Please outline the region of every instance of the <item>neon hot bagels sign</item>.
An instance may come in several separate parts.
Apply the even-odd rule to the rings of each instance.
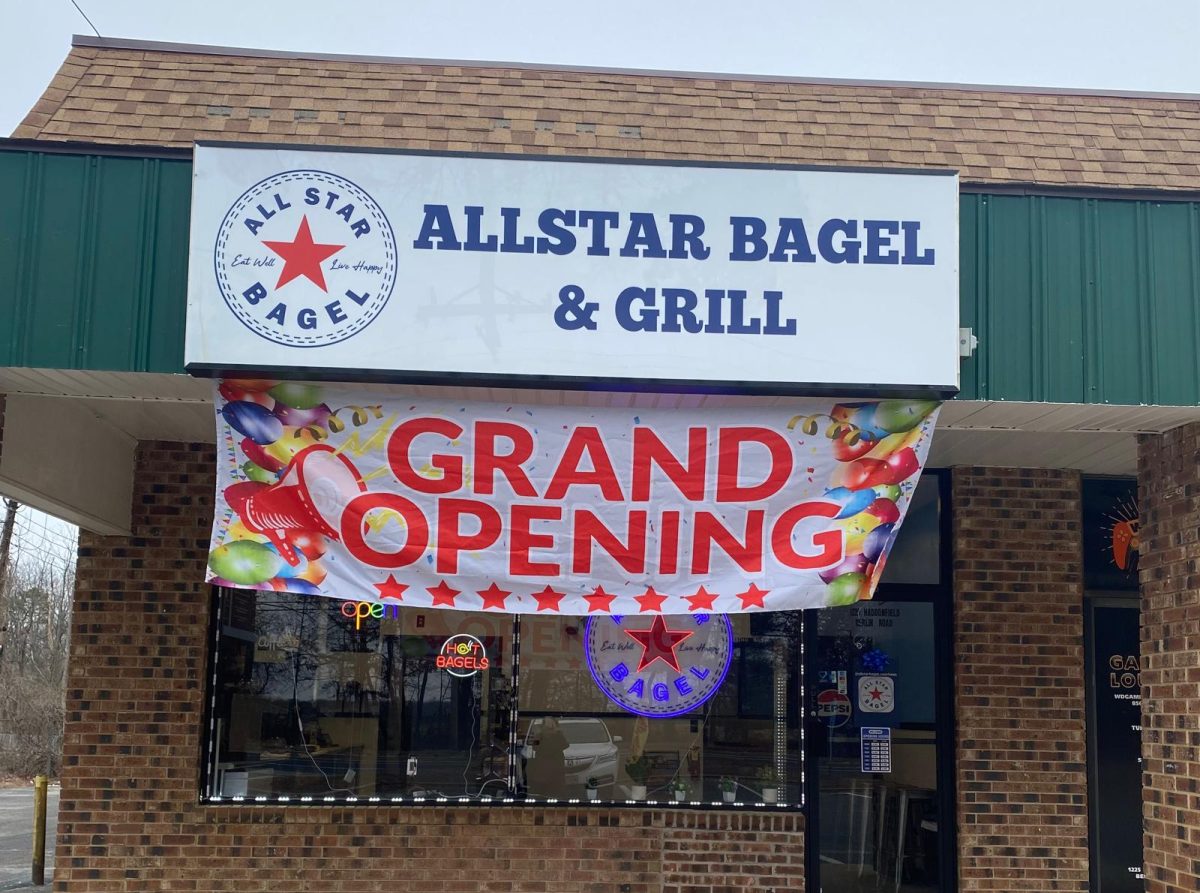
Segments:
[[[701,706],[716,693],[728,673],[732,654],[732,628],[727,615],[696,614],[676,616],[595,616],[589,619],[585,635],[585,653],[593,679],[608,698],[630,712],[653,718],[678,716]]]

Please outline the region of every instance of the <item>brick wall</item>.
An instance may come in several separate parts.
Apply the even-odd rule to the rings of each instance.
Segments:
[[[82,536],[72,642],[55,886],[60,893],[152,893],[156,891],[372,893],[402,889],[420,893],[710,893],[803,891],[803,818],[798,815],[621,810],[488,809],[200,806],[198,785],[210,598],[202,578],[211,522],[214,459],[211,446],[149,443],[139,449],[132,538]]]
[[[957,761],[960,891],[1036,892],[1088,890],[1085,710],[1079,476],[1074,472],[1022,469],[960,468],[953,474],[955,594]]]
[[[1200,627],[1200,578],[1197,574],[1197,560],[1200,556],[1200,483],[1200,425],[1189,425],[1160,436],[1145,436],[1139,440],[1140,576],[1142,595],[1141,628],[1141,689],[1142,693],[1144,861],[1147,893],[1200,890]]]

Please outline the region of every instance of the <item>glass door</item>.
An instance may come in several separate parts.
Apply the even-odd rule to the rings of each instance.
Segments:
[[[821,893],[856,893],[883,889],[915,893],[937,893],[953,889],[953,773],[952,672],[949,577],[943,559],[943,478],[929,473],[922,480],[879,592],[872,601],[814,612],[807,629],[806,748],[810,773],[808,817],[810,880]]]

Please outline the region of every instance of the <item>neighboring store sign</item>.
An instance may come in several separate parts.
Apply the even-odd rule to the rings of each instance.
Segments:
[[[590,618],[587,625],[584,646],[589,669],[596,684],[607,697],[625,710],[651,718],[673,717],[689,712],[704,704],[717,692],[727,675],[732,657],[732,626],[726,615],[697,614],[688,616],[615,616]]]
[[[1140,542],[1140,528],[1136,478],[1084,478],[1082,492],[1082,512],[1085,584],[1090,591],[1137,590]]]
[[[743,167],[200,145],[195,148],[186,351],[189,372],[319,369],[324,377],[435,380],[454,375],[562,382],[627,382],[654,391],[666,383],[849,393],[951,393],[958,388],[958,182],[952,172],[889,172]]]
[[[1142,821],[1141,708],[1139,632],[1139,611],[1136,599],[1125,605],[1114,599],[1088,600],[1091,617],[1088,656],[1092,679],[1089,709],[1089,805],[1092,823],[1092,890],[1097,893],[1140,893],[1144,889]]]
[[[222,382],[217,393],[218,489],[207,579],[224,585],[420,607],[567,614],[700,614],[797,609],[855,602],[872,596],[919,477],[936,417],[937,403],[914,401],[850,403],[798,398],[788,408],[737,408],[690,411],[452,403],[411,398],[390,388],[242,380]]]

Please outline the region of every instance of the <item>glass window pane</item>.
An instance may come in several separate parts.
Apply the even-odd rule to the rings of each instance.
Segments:
[[[276,593],[221,591],[208,795],[230,797],[502,796],[507,791],[509,711],[507,662],[511,653],[511,617],[499,615],[413,610]]]
[[[924,474],[919,481],[906,516],[884,569],[882,584],[938,584],[940,580],[941,560],[940,495],[939,480],[934,474]]]
[[[801,800],[799,682],[800,613],[730,616],[731,644],[722,617],[666,617],[657,631],[652,617],[590,618],[522,617],[517,731],[519,792],[530,799],[579,799],[725,802],[726,789],[732,802],[760,802],[765,800],[797,806]],[[705,651],[724,636],[722,666],[711,666]],[[707,701],[688,707],[706,686],[717,686]],[[722,632],[710,640],[706,623]]]

